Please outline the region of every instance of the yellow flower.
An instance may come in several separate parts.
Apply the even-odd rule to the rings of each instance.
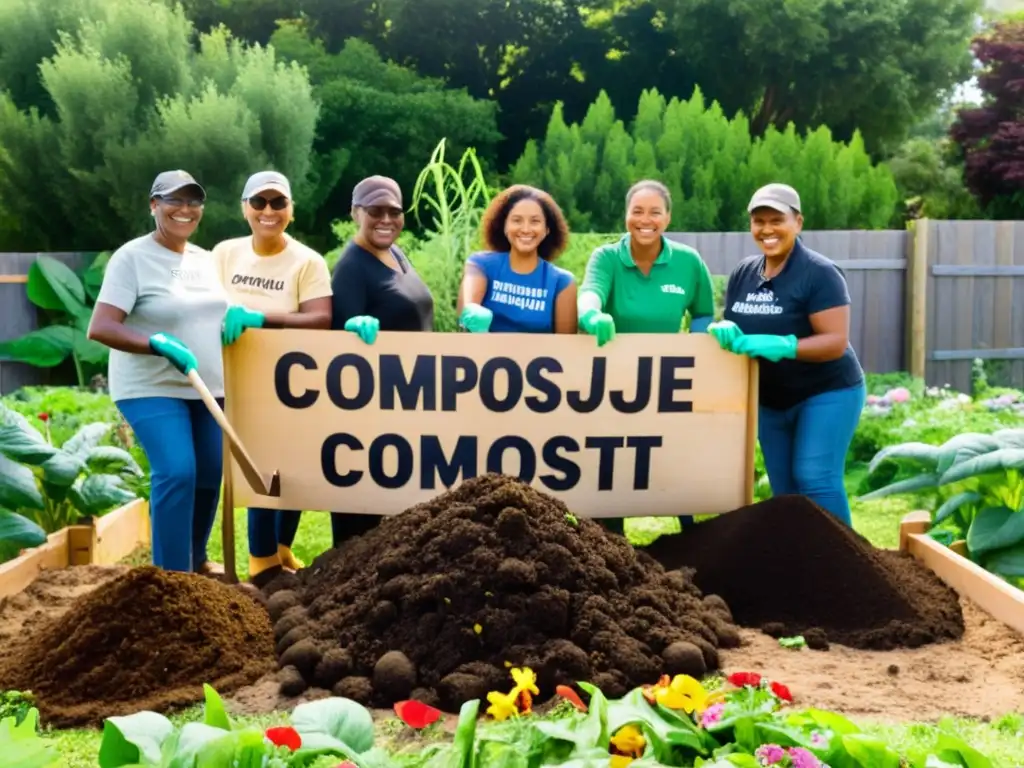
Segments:
[[[701,713],[708,707],[708,695],[699,681],[687,675],[676,675],[667,687],[659,686],[655,693],[656,702],[668,708],[682,710],[688,714],[695,712]]]
[[[640,730],[635,725],[626,725],[618,730],[615,735],[611,737],[610,741],[617,751],[623,754],[634,758],[638,758],[642,756],[646,741]]]
[[[532,669],[527,668],[511,668],[511,674],[516,686],[516,691],[528,691],[539,696],[539,690],[536,684],[536,676]]]
[[[612,755],[610,758],[609,768],[625,768],[635,761],[634,757],[622,755]]]
[[[482,633],[482,627],[479,623],[475,623],[473,627],[474,631],[478,635]]]
[[[487,694],[487,699],[491,705],[487,710],[487,714],[491,715],[495,720],[502,721],[509,717],[518,715],[518,710],[516,705],[517,693],[515,690],[510,694],[505,694],[493,691]]]

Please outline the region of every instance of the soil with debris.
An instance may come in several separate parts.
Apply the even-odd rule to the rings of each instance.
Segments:
[[[738,645],[738,632],[723,601],[703,594],[681,571],[669,572],[592,520],[574,518],[563,503],[512,477],[489,474],[469,480],[431,500],[382,521],[378,528],[318,557],[307,569],[278,578],[266,588],[281,672],[280,693],[294,697],[315,686],[378,708],[412,697],[454,712],[463,702],[512,687],[509,666],[529,666],[538,674],[539,702],[552,695],[555,685],[589,680],[613,697],[670,672],[700,676],[719,667],[719,649]]]
[[[677,536],[663,537],[644,550],[667,568],[693,569],[693,580],[700,589],[720,595],[729,606],[737,624],[758,629],[775,638],[802,634],[812,648],[826,650],[830,643],[871,650],[910,648],[962,637],[965,622],[957,593],[909,554],[878,548],[804,496],[782,495],[707,520]]]
[[[204,576],[164,571],[151,566],[130,569],[110,579],[106,573],[94,576],[102,584],[55,615],[26,622],[31,615],[22,610],[22,632],[4,643],[4,656],[0,661],[0,689],[30,690],[35,696],[42,722],[61,728],[101,724],[104,717],[131,714],[141,710],[168,711],[203,701],[203,682],[226,694],[251,683],[275,668],[272,629],[266,610],[237,589]],[[26,600],[25,592],[0,605],[0,620],[18,612],[17,604]],[[53,573],[56,581],[61,575],[86,573],[77,567]],[[47,590],[33,586],[28,589],[45,596]],[[38,579],[46,587],[45,571]]]

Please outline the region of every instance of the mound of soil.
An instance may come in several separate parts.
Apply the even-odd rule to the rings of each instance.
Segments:
[[[879,549],[804,496],[782,495],[706,520],[681,535],[659,538],[645,551],[667,568],[692,568],[692,579],[701,590],[719,595],[728,603],[735,621],[742,626],[759,628],[773,637],[803,634],[811,647],[825,649],[830,641],[859,649],[886,650],[960,638],[965,630],[959,595],[908,553]]]
[[[203,700],[202,683],[207,683],[224,694],[251,683],[275,668],[272,629],[267,612],[243,592],[207,577],[166,571],[146,565],[105,582],[57,618],[37,625],[5,649],[0,664],[0,689],[30,690],[35,694],[42,721],[59,728],[101,724],[104,717],[130,714],[141,710],[166,711]]]
[[[431,500],[382,521],[378,528],[318,557],[306,570],[274,580],[267,588],[281,673],[281,694],[294,697],[312,686],[380,708],[411,696],[454,712],[465,701],[512,687],[509,666],[529,666],[538,674],[539,702],[551,696],[556,685],[588,680],[615,697],[638,685],[655,682],[662,673],[699,675],[718,668],[718,649],[740,642],[725,603],[713,596],[706,597],[679,571],[669,572],[594,521],[574,518],[563,503],[511,477],[489,474],[469,480]]]

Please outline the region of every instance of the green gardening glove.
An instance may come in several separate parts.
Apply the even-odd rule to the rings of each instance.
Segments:
[[[231,345],[239,338],[246,328],[261,328],[265,321],[265,315],[261,312],[248,309],[240,305],[233,305],[228,308],[225,316],[222,329],[222,341],[224,345]]]
[[[751,357],[761,357],[777,363],[781,359],[795,359],[797,351],[797,338],[793,335],[784,336],[772,335],[745,335],[735,340],[731,347],[733,353],[744,354]]]
[[[173,336],[161,332],[151,336],[149,340],[150,347],[156,354],[165,358],[178,370],[183,374],[187,375],[190,371],[198,368],[198,361],[190,349],[182,342]]]
[[[707,328],[707,332],[714,337],[719,344],[721,348],[727,351],[733,351],[732,346],[735,341],[743,335],[742,331],[733,321],[723,320],[723,321],[711,323]]]
[[[472,303],[466,305],[460,314],[459,321],[460,325],[472,333],[487,333],[493,318],[493,312],[485,308],[478,304]]]
[[[380,325],[379,320],[371,316],[362,315],[353,317],[347,320],[344,325],[344,330],[356,333],[364,343],[372,345],[376,340]]]
[[[579,326],[581,330],[597,338],[598,348],[615,338],[615,326],[613,318],[609,314],[601,312],[595,309],[588,309],[579,319]]]

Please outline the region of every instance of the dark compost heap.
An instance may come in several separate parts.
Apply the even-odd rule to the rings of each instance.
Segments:
[[[58,728],[100,724],[105,717],[131,714],[141,710],[164,711],[193,704],[203,699],[202,683],[208,683],[223,694],[252,683],[275,668],[271,625],[265,609],[239,590],[203,576],[165,571],[145,565],[102,585],[61,616],[37,628],[0,658],[0,689],[32,690],[43,721]]]
[[[724,602],[712,596],[705,597],[680,571],[669,572],[594,521],[573,518],[561,502],[513,478],[488,473],[383,521],[376,529],[318,557],[306,570],[279,578],[267,586],[281,673],[281,693],[292,697],[312,686],[377,707],[411,697],[454,711],[462,702],[512,687],[508,666],[530,666],[537,674],[541,700],[551,697],[555,685],[591,681],[610,696],[622,695],[634,686],[655,682],[663,672],[699,675],[718,668],[718,648],[736,646],[740,640]]]
[[[774,637],[803,634],[810,647],[827,648],[829,641],[856,648],[886,650],[960,638],[965,630],[958,594],[909,554],[877,548],[804,496],[778,496],[707,520],[680,536],[663,537],[644,550],[667,568],[693,568],[693,580],[701,590],[719,595],[727,603],[737,624],[757,628]]]

